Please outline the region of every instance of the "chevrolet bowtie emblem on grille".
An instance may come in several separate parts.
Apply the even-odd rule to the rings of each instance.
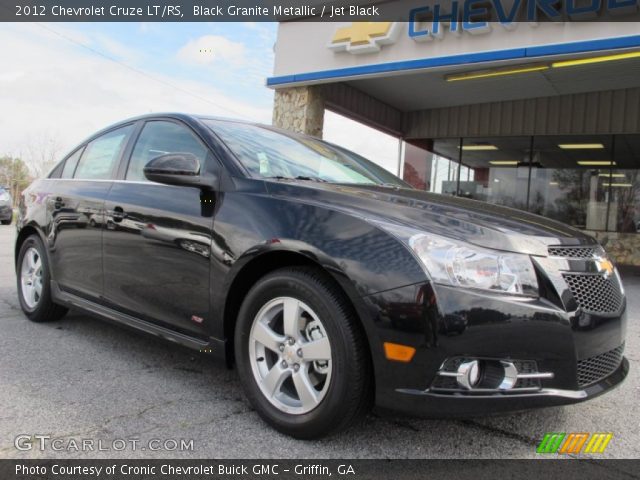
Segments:
[[[335,51],[346,51],[353,54],[368,53],[380,51],[382,45],[394,43],[397,38],[400,28],[398,22],[354,22],[349,26],[337,28],[333,38],[328,47]]]
[[[611,261],[607,259],[603,258],[596,258],[595,262],[599,273],[604,273],[607,277],[613,274],[614,268],[614,267]]]

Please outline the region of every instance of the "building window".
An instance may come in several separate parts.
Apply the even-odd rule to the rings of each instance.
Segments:
[[[463,168],[467,168],[473,171],[473,180],[466,180],[462,174],[457,195],[499,205],[504,205],[522,209],[526,209],[527,201],[527,186],[529,174],[529,159],[530,139],[526,137],[502,137],[504,138],[464,139],[461,148],[462,152],[461,159]]]
[[[454,139],[438,140],[434,142],[434,158],[432,162],[432,178],[439,180],[432,183],[434,192],[455,194],[468,198],[499,205],[505,205],[525,209],[527,204],[527,187],[529,172],[530,137],[504,137],[500,138],[466,139]],[[460,171],[458,175],[458,162],[460,162]]]
[[[620,135],[615,138],[615,154],[616,167],[611,169],[610,177],[605,178],[605,182],[610,183],[611,199],[610,209],[613,220],[608,229],[623,233],[640,233],[640,135]]]
[[[430,182],[432,186],[432,191],[436,193],[455,195],[457,190],[458,167],[458,163],[445,157],[436,154],[432,155]]]
[[[640,233],[640,135],[557,136],[466,138],[438,139],[433,141],[431,151],[405,159],[405,179],[418,188],[442,194],[453,194],[494,204],[517,208],[551,218],[580,229],[597,232]]]
[[[545,136],[534,138],[531,174],[529,211],[560,221],[575,228],[598,231],[607,230],[609,223],[614,224],[608,216],[615,213],[609,211],[609,190],[607,177],[613,164],[613,154],[611,136],[570,137],[562,136]]]

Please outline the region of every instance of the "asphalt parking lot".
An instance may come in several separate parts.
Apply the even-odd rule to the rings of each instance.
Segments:
[[[545,432],[613,432],[614,436],[604,456],[614,458],[640,458],[640,421],[637,411],[640,392],[640,276],[625,277],[629,300],[629,324],[626,354],[631,364],[631,372],[626,382],[614,392],[582,404],[497,417],[462,420],[431,420],[371,414],[363,424],[344,433],[321,441],[298,441],[277,433],[262,422],[245,400],[235,371],[183,348],[118,327],[73,311],[58,323],[36,324],[29,322],[20,311],[16,290],[13,263],[14,226],[2,226],[0,232],[0,458],[30,458],[47,457],[70,458],[309,458],[536,458],[535,448]],[[58,446],[69,445],[70,440],[92,439],[110,447],[115,439],[140,439],[136,449],[98,451],[52,450],[16,450],[13,439],[20,434],[49,436],[60,440]],[[193,449],[185,451],[139,449],[150,440],[193,440]]]

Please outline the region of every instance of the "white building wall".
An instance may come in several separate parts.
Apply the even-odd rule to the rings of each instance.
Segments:
[[[638,35],[640,34],[640,22],[564,22],[560,23],[542,22],[535,25],[521,21],[511,31],[497,23],[493,24],[490,31],[473,35],[469,33],[453,34],[447,31],[442,38],[420,43],[409,37],[407,23],[399,24],[400,31],[396,40],[391,44],[382,46],[379,52],[360,54],[355,54],[344,51],[337,52],[330,49],[329,45],[337,28],[343,27],[351,24],[323,22],[284,22],[279,25],[275,59],[274,76],[281,76],[408,60],[451,56],[464,54],[530,47]]]

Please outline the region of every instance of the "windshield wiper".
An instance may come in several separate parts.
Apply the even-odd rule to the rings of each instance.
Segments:
[[[271,179],[282,180],[294,180],[313,181],[323,183],[328,183],[326,182],[328,181],[318,177],[313,177],[300,175],[295,177],[279,176],[277,176],[267,177]]]

